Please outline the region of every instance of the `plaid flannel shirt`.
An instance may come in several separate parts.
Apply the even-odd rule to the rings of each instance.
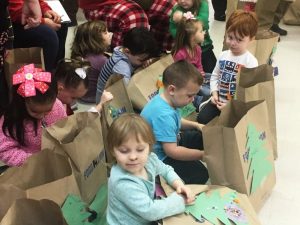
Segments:
[[[120,0],[117,4],[111,5],[105,5],[101,9],[87,10],[84,11],[85,15],[88,20],[101,20],[106,22],[109,31],[113,33],[112,41],[111,45],[112,49],[117,46],[122,45],[123,36],[126,32],[135,27],[145,27],[149,29],[149,23],[148,18],[143,9],[136,3],[132,1],[128,0]]]
[[[171,50],[173,42],[173,38],[169,32],[169,18],[173,7],[176,3],[178,1],[174,0],[154,0],[153,4],[152,5],[148,11],[146,12],[149,19],[149,22],[151,27],[151,31],[152,31],[162,50]]]

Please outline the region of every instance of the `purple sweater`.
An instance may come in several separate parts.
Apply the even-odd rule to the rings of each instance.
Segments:
[[[42,130],[41,121],[39,121],[37,132],[37,135],[35,134],[34,127],[32,122],[26,122],[24,127],[25,131],[24,137],[26,146],[22,146],[15,140],[10,137],[5,136],[2,130],[3,120],[3,115],[0,119],[0,160],[6,164],[10,166],[21,166],[26,160],[30,156],[34,153],[41,151],[41,142]],[[59,120],[66,117],[66,112],[62,103],[57,99],[56,99],[51,112],[44,117],[44,121],[47,126],[49,126],[53,124]]]

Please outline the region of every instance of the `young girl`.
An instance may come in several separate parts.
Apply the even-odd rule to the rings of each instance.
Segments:
[[[33,64],[29,64],[18,70],[13,76],[13,90],[12,100],[7,109],[0,114],[0,160],[10,166],[21,166],[29,156],[41,150],[41,142],[42,126],[49,126],[62,118],[66,117],[65,109],[62,104],[57,98],[57,88],[56,81],[52,80],[51,73],[41,72],[41,69],[35,68]]]
[[[207,99],[210,94],[210,88],[209,86],[210,74],[204,72],[202,64],[201,57],[202,51],[199,45],[204,41],[205,30],[203,32],[203,27],[201,22],[195,18],[191,12],[183,13],[183,17],[180,22],[179,22],[175,40],[175,44],[172,50],[172,54],[175,61],[186,60],[195,66],[199,71],[202,76],[204,81],[198,94],[199,96],[195,96],[194,104],[197,109],[202,101]],[[204,99],[203,96],[207,96]]]
[[[113,122],[108,132],[108,149],[115,158],[116,164],[112,167],[108,185],[108,198],[107,223],[113,225],[124,224],[124,220],[128,224],[134,225],[149,224],[153,221],[184,212],[186,204],[194,202],[194,196],[189,188],[185,186],[181,180],[171,167],[160,161],[154,153],[151,153],[151,148],[155,142],[153,133],[147,122],[138,115],[134,114],[123,114]],[[163,199],[155,199],[155,176],[160,175],[177,191],[168,197]]]
[[[95,21],[89,21],[78,26],[77,31],[75,35],[74,41],[71,50],[72,48],[71,58],[74,59],[82,58],[86,60],[90,63],[92,68],[88,76],[89,83],[88,88],[88,92],[84,96],[79,99],[84,102],[91,103],[95,103],[96,89],[98,76],[103,66],[108,60],[104,53],[110,46],[111,42],[112,33],[108,32],[105,23],[102,21],[97,20]]]
[[[178,4],[173,7],[172,12],[170,16],[170,33],[175,39],[176,35],[177,29],[178,24],[181,20],[183,18],[183,14],[189,11],[200,21],[202,21],[204,30],[206,31],[204,40],[201,45],[202,51],[202,59],[201,59],[204,71],[208,73],[212,72],[216,63],[216,58],[213,52],[213,44],[208,32],[209,28],[209,20],[208,22],[209,14],[209,9],[207,0],[178,0]]]

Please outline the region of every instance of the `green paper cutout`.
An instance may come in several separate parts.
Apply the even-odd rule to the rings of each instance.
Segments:
[[[94,210],[97,214],[97,215],[96,219],[90,222],[88,222],[88,218],[93,214],[89,212],[85,209],[89,206],[81,200],[78,196],[70,194],[67,197],[62,207],[62,210],[64,217],[69,225],[107,225],[106,218],[107,196],[107,184],[100,186],[95,198],[89,207],[89,209]]]
[[[184,118],[188,116],[194,112],[196,111],[196,109],[192,103],[189,103],[189,104],[183,107],[179,108],[179,112],[181,116],[182,117]],[[159,94],[161,94],[163,92],[164,88],[162,87],[160,87],[159,90]],[[159,82],[162,82],[162,75],[160,75],[158,79]]]
[[[247,174],[247,179],[251,178],[250,194],[254,193],[261,184],[266,177],[273,171],[273,165],[268,159],[270,152],[264,147],[266,136],[265,132],[259,132],[256,128],[254,124],[248,124],[247,136],[246,151],[243,157],[245,162],[250,161],[249,168]]]
[[[232,222],[237,225],[248,225],[248,222],[244,223],[242,222],[229,220],[228,216],[225,211],[225,206],[233,202],[233,200],[237,198],[237,193],[232,191],[228,193],[221,197],[220,192],[217,190],[214,191],[212,191],[210,195],[208,195],[204,192],[201,193],[197,196],[194,204],[190,206],[187,206],[185,212],[194,216],[197,220],[201,221],[203,218],[211,223],[215,225],[220,223],[219,222],[219,221],[223,223],[225,225],[232,225],[231,221]]]

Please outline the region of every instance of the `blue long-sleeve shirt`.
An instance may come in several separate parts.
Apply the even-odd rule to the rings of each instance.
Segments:
[[[160,199],[154,199],[155,189],[155,176],[160,175],[171,185],[176,179],[180,179],[178,175],[174,172],[173,168],[160,161],[154,153],[151,153],[145,167],[148,174],[149,179],[147,180],[135,176],[129,173],[116,164],[112,168],[108,184],[108,198],[107,221],[109,225],[144,225],[148,224],[152,221],[155,221],[166,217],[184,212],[185,208],[184,199],[175,192],[166,198]]]

